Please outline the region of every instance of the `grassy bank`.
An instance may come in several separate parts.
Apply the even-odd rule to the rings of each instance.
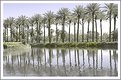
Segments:
[[[40,47],[53,48],[59,48],[57,47],[62,48],[68,48],[72,47],[85,48],[116,48],[117,50],[118,46],[118,43],[116,42],[82,42],[80,43],[47,43],[43,44],[45,43],[41,43],[35,44],[36,43],[32,44],[31,43],[31,47]]]
[[[31,46],[22,44],[22,42],[4,42],[3,45],[4,49],[9,48],[16,48],[14,49],[19,48],[26,48]]]

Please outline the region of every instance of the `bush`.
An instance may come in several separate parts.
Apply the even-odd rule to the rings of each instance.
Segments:
[[[89,48],[87,47],[92,48],[117,48],[118,47],[118,43],[116,42],[111,43],[113,42],[82,42],[80,43],[44,43],[46,44],[41,43],[35,44],[31,44],[32,47],[41,47],[54,48],[60,47],[61,48],[68,48],[72,47],[85,48]]]

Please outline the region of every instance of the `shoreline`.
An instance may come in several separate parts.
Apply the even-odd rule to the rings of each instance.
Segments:
[[[98,48],[111,49],[118,49],[118,43],[116,42],[82,42],[78,43],[37,43],[31,44],[30,43],[31,47],[35,47],[48,48]]]
[[[76,42],[72,43],[38,43],[26,44],[22,44],[22,42],[4,42],[3,45],[4,49],[13,48],[23,48],[24,49],[29,47],[33,47],[48,48],[94,48],[109,49],[118,49],[118,42],[86,42],[74,43]]]

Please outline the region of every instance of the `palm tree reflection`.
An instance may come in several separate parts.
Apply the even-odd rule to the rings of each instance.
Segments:
[[[67,74],[66,73],[65,60],[65,56],[66,50],[65,49],[61,49],[62,57],[63,64],[65,75],[66,77]]]
[[[101,69],[103,69],[103,60],[102,49],[101,52]]]
[[[113,75],[117,76],[118,75],[117,66],[117,61],[115,60],[118,60],[118,53],[117,55],[116,50],[113,50],[113,54],[114,66],[115,66],[114,69],[115,74]]]
[[[49,59],[50,71],[50,75],[52,75],[52,53],[51,55],[52,50],[50,48],[49,51]]]
[[[70,67],[70,69],[72,65],[71,60],[71,53],[69,48],[69,55]]]
[[[90,65],[90,53],[88,49],[87,51],[88,58],[88,62],[89,68],[91,68]]]
[[[110,75],[112,75],[112,59],[111,54],[111,50],[109,50],[109,54],[110,60]]]
[[[74,50],[75,60],[75,66],[77,66],[76,59],[76,49]]]

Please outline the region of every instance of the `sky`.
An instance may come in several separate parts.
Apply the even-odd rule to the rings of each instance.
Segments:
[[[73,10],[77,4],[78,5],[79,5],[81,4],[80,3],[74,3],[76,4],[72,3],[69,4],[61,3],[58,4],[54,3],[49,4],[51,3],[27,3],[29,4],[25,3],[6,3],[2,6],[4,6],[3,9],[4,19],[10,17],[17,17],[21,15],[24,15],[29,17],[34,15],[35,14],[42,14],[46,13],[46,12],[51,10],[52,11],[55,13],[61,8],[70,8],[68,9]],[[86,3],[84,3],[80,5],[82,5],[84,6],[88,4]]]
[[[58,13],[56,12],[61,8],[68,8],[72,11],[75,7],[77,5],[81,5],[85,6],[89,3],[4,3],[3,6],[3,19],[5,19],[11,17],[17,18],[19,16],[24,15],[28,17],[30,17],[36,14],[42,14],[42,15],[48,11],[50,11],[50,10],[54,12],[54,13]],[[108,33],[109,31],[109,22],[107,21],[103,21],[102,27],[103,29],[103,33],[106,32]],[[100,34],[100,28],[99,19],[97,22],[98,28],[97,30]],[[85,22],[84,32],[87,33],[87,22]],[[66,26],[65,29],[68,33],[68,26]],[[71,27],[71,33],[73,33],[73,29],[74,31],[73,27]],[[55,25],[50,26],[53,28],[51,29],[55,29]],[[60,31],[61,29],[61,24],[59,27]],[[90,23],[90,29],[91,31],[91,27],[92,27]],[[101,4],[101,6],[104,6],[104,4]],[[80,28],[80,33],[81,31],[81,26]],[[112,24],[113,25],[113,21]],[[74,25],[70,25],[72,26]],[[113,26],[111,27],[113,28]]]

